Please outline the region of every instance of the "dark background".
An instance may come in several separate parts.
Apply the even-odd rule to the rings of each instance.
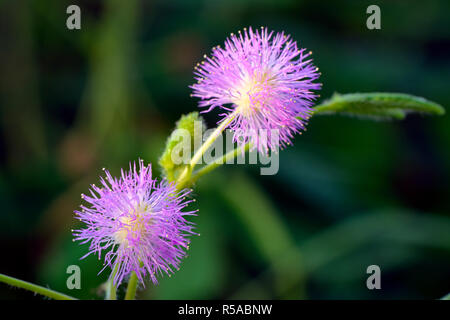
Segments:
[[[0,1],[0,250],[0,272],[53,288],[81,298],[98,297],[108,273],[97,275],[102,263],[94,257],[79,261],[88,248],[72,242],[70,229],[78,227],[72,213],[81,203],[80,194],[97,181],[103,166],[116,174],[131,161],[143,158],[159,172],[157,161],[175,121],[183,114],[197,109],[197,101],[189,97],[194,65],[215,45],[222,44],[228,34],[249,26],[263,26],[290,34],[301,46],[312,50],[315,63],[322,72],[322,100],[335,92],[404,92],[424,97],[450,107],[450,38],[450,1],[301,1],[287,0],[243,1],[239,0],[79,1]],[[353,118],[322,116],[312,117],[306,134],[296,137],[294,145],[281,152],[279,173],[274,176],[260,176],[258,166],[224,166],[200,181],[195,188],[199,216],[194,219],[201,236],[193,240],[189,256],[171,278],[163,277],[159,286],[148,284],[138,297],[151,299],[294,298],[325,299],[437,299],[450,291],[450,185],[450,116],[428,117],[410,114],[405,121],[375,122]],[[82,269],[82,289],[71,291],[66,288],[66,267],[77,263]],[[69,31],[66,27],[66,7],[78,3],[82,13],[82,30]],[[381,266],[382,290],[366,289],[366,267],[373,264]],[[382,30],[368,30],[366,9],[372,3],[381,7]],[[42,298],[0,284],[0,299]],[[217,120],[216,114],[208,114],[205,119],[211,128]]]

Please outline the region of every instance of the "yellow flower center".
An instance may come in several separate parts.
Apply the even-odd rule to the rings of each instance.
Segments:
[[[137,238],[142,235],[145,229],[144,223],[144,219],[141,214],[138,214],[134,217],[129,217],[123,216],[118,219],[121,223],[121,228],[115,232],[114,237],[117,243],[128,247],[129,243],[128,239],[132,238]]]
[[[269,87],[271,86],[269,77],[267,73],[263,73],[262,75],[250,77],[248,76],[241,82],[241,86],[236,89],[235,92],[236,99],[232,101],[237,107],[237,112],[248,118],[258,111],[259,111],[266,101]]]

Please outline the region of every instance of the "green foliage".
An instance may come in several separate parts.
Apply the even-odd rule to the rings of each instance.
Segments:
[[[198,112],[193,112],[182,116],[178,121],[174,130],[167,140],[165,149],[159,160],[159,164],[163,169],[163,173],[169,181],[174,181],[182,173],[186,166],[186,164],[176,164],[173,162],[172,155],[175,147],[180,143],[190,143],[190,145],[185,147],[192,152],[195,152],[195,139],[201,139],[201,135],[205,127],[203,119]],[[189,141],[183,139],[184,137],[180,135],[178,131],[180,129],[187,130],[190,136]],[[180,146],[181,151],[184,150],[184,146]],[[182,151],[181,152],[180,156],[183,156]]]
[[[315,109],[315,114],[343,114],[355,116],[363,118],[370,118],[379,120],[388,119],[404,119],[407,113],[414,112],[435,115],[441,115],[445,114],[444,108],[438,104],[427,100],[423,98],[401,93],[376,93],[361,93],[345,94],[341,95],[336,93],[328,100],[319,105]]]

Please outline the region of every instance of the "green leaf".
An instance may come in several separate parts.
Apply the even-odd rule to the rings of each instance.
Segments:
[[[445,109],[440,105],[420,97],[399,93],[375,93],[334,94],[330,99],[315,107],[314,114],[341,114],[379,120],[388,119],[404,119],[407,114],[412,112],[436,115],[441,115],[445,114]]]
[[[165,149],[159,160],[159,163],[163,169],[163,172],[166,178],[170,181],[175,181],[185,168],[187,164],[175,164],[172,157],[175,146],[183,151],[185,146],[191,152],[189,160],[195,150],[195,144],[194,142],[196,139],[201,141],[202,137],[201,136],[206,126],[203,119],[198,112],[193,112],[182,116],[178,121],[174,130],[167,140]],[[181,129],[187,130],[190,140],[183,139],[178,132]],[[186,146],[178,145],[181,143],[189,143],[190,145]]]

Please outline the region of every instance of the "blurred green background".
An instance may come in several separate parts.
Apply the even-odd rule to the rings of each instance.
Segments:
[[[194,65],[214,46],[222,43],[229,34],[249,26],[264,26],[291,34],[300,46],[312,50],[315,63],[322,70],[322,100],[334,93],[385,91],[411,93],[450,107],[450,2],[445,0],[412,1],[184,0],[146,1],[128,0],[94,1],[0,0],[0,103],[1,107],[0,142],[0,272],[62,291],[80,298],[101,298],[101,285],[108,273],[97,275],[102,263],[94,257],[79,261],[88,248],[72,242],[70,229],[78,227],[72,213],[81,203],[80,194],[97,181],[103,166],[116,174],[131,161],[140,157],[153,164],[158,174],[157,159],[163,150],[166,138],[180,115],[197,109],[197,101],[189,97]],[[434,117],[411,115],[403,122],[372,122],[353,118],[318,116],[311,119],[307,133],[296,137],[294,145],[281,152],[279,173],[274,176],[259,176],[259,166],[225,166],[202,179],[195,187],[199,217],[192,218],[202,236],[193,239],[189,256],[171,278],[162,278],[159,286],[150,284],[139,294],[139,298],[162,299],[256,299],[260,298],[315,299],[437,299],[450,291],[450,129],[450,116]],[[71,31],[66,28],[66,7],[78,3],[82,13],[82,29]],[[82,290],[66,289],[66,267],[72,264],[80,265],[82,273]],[[368,30],[366,9],[371,3],[381,6],[382,30]],[[42,299],[30,293],[0,284],[0,299]],[[373,263],[381,267],[381,290],[368,290],[366,268]],[[217,114],[207,114],[205,119],[211,128],[217,120]]]

